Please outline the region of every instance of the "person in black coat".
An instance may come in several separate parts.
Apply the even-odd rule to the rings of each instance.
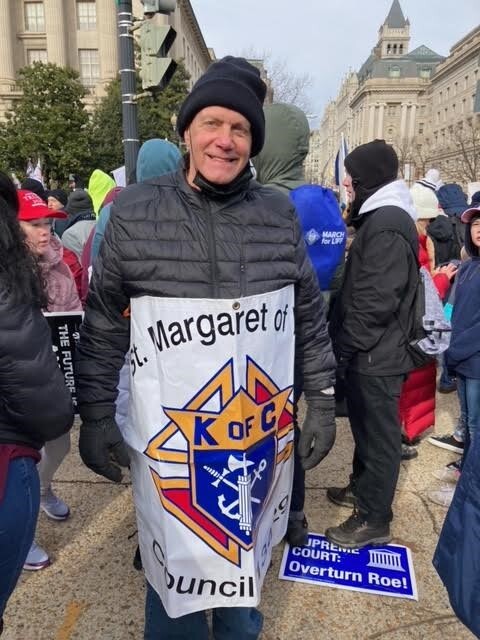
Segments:
[[[348,414],[355,443],[352,475],[348,487],[328,489],[327,496],[333,503],[354,508],[354,514],[339,526],[327,529],[326,535],[334,543],[342,547],[357,548],[372,544],[386,544],[391,539],[390,522],[393,516],[391,507],[398,477],[401,457],[401,428],[399,420],[398,403],[404,378],[413,367],[407,351],[407,336],[411,327],[412,308],[418,279],[418,239],[414,219],[416,215],[407,185],[403,180],[397,180],[398,159],[394,150],[381,139],[354,148],[344,161],[347,174],[344,184],[351,201],[351,221],[356,229],[356,235],[349,251],[343,285],[332,313],[330,331],[338,364],[338,376],[344,380]]]
[[[40,494],[39,479],[36,465],[40,458],[40,450],[46,442],[57,438],[69,430],[73,422],[73,410],[70,393],[66,387],[52,347],[50,330],[41,310],[46,304],[44,291],[36,262],[28,248],[17,218],[18,206],[17,194],[14,185],[6,175],[0,173],[0,457],[0,631],[3,625],[1,621],[6,605],[19,577],[34,536],[39,508]]]

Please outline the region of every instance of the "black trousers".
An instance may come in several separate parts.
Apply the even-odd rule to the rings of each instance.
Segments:
[[[404,375],[378,377],[365,375],[352,371],[347,372],[345,391],[349,419],[355,444],[351,482],[353,491],[357,499],[358,509],[368,522],[375,524],[389,523],[393,519],[392,506],[398,478],[401,459],[401,426],[399,421],[398,406]]]

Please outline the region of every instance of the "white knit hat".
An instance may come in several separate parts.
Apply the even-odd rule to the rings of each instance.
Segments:
[[[437,217],[441,212],[437,198],[434,192],[430,189],[420,184],[416,183],[411,187],[410,191],[418,217],[418,219],[432,219]]]

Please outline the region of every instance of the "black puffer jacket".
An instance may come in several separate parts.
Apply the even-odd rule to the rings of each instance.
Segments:
[[[330,323],[330,329],[337,357],[347,360],[351,369],[367,375],[386,376],[404,374],[414,367],[406,348],[407,338],[412,328],[413,315],[412,310],[418,276],[418,238],[415,225],[408,213],[396,206],[384,206],[363,214],[348,256],[343,287],[335,305]]]
[[[335,363],[326,327],[323,303],[315,274],[307,255],[299,223],[290,200],[277,190],[264,188],[252,180],[233,194],[216,197],[191,189],[181,171],[125,189],[116,200],[93,276],[77,354],[77,377],[80,412],[83,419],[98,419],[115,414],[114,402],[117,394],[118,373],[129,345],[129,320],[122,315],[132,298],[144,295],[199,298],[233,298],[265,293],[293,284],[296,288],[296,332],[297,358],[304,371],[306,396],[333,385]]]
[[[73,422],[73,410],[70,393],[66,387],[55,356],[52,350],[51,335],[48,324],[40,311],[26,305],[13,304],[9,296],[1,291],[0,296],[0,443],[24,445],[39,449],[49,440],[55,439],[68,431]]]

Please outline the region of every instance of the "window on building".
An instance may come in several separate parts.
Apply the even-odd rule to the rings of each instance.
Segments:
[[[400,67],[398,66],[391,66],[389,70],[389,76],[393,78],[396,78],[400,77]]]
[[[427,79],[430,78],[431,74],[431,69],[427,67],[420,69],[420,77],[423,78]]]
[[[96,49],[79,49],[79,65],[80,79],[84,85],[91,86],[96,85],[100,77],[100,68],[98,50]]]
[[[436,123],[439,124],[440,122],[440,111],[437,112]]]
[[[403,55],[403,44],[400,44],[399,47],[399,54],[402,55]]]
[[[466,103],[466,99],[464,97],[462,100],[461,113],[464,114],[465,112]]]
[[[27,52],[27,65],[31,65],[36,62],[44,63],[45,65],[48,61],[47,56],[47,50],[43,49],[28,49]]]
[[[456,103],[453,103],[452,106],[452,111],[454,115],[456,112]]]
[[[447,87],[446,92],[446,99],[449,100],[450,94],[450,89],[451,88]]]
[[[443,98],[443,93],[441,90],[439,93],[439,103],[441,103]]]
[[[418,133],[421,134],[423,134],[424,130],[424,123],[419,123]]]
[[[387,51],[386,49],[387,55],[389,55],[391,54],[391,44],[387,44]]]
[[[475,98],[474,99],[474,104],[473,109],[474,113],[480,113],[480,81],[477,81]]]
[[[467,74],[464,78],[464,89],[467,89],[468,85],[468,81],[469,77]]]
[[[458,91],[458,82],[455,82],[454,85],[453,91],[453,95],[456,95]]]
[[[444,110],[444,123],[447,119],[448,115],[448,108],[447,106]]]
[[[421,105],[420,108],[420,115],[425,115],[426,111],[426,105]]]
[[[393,46],[393,54],[396,55],[397,53],[397,46],[395,43]]]
[[[388,105],[387,112],[388,116],[392,116],[393,117],[396,115],[397,111],[397,105]]]
[[[45,32],[45,27],[44,6],[43,2],[25,2],[24,6],[25,16],[25,30],[28,32]]]
[[[96,30],[96,4],[95,0],[77,0],[76,5],[77,29],[82,31],[89,30]]]

